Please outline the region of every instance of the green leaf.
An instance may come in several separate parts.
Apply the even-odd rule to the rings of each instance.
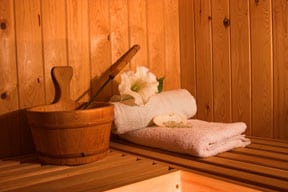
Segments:
[[[163,82],[165,78],[166,77],[160,77],[162,78],[157,78],[158,83],[159,81],[158,88],[158,93],[162,92],[163,88]]]

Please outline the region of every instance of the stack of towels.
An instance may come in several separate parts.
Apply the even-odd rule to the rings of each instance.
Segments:
[[[196,114],[197,108],[195,99],[186,89],[177,89],[163,92],[151,97],[149,101],[143,106],[131,106],[118,102],[114,102],[114,122],[113,133],[128,141],[146,146],[159,148],[174,152],[188,154],[200,157],[207,157],[239,147],[244,147],[250,144],[250,140],[243,134],[246,129],[246,124],[242,122],[228,123],[210,122],[194,119],[190,119]]]

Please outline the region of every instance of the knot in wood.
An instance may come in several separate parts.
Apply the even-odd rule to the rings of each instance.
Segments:
[[[5,30],[7,28],[7,24],[5,22],[1,22],[0,26],[1,30]]]
[[[231,26],[230,25],[230,18],[229,20],[226,16],[223,20],[223,23],[225,27]]]

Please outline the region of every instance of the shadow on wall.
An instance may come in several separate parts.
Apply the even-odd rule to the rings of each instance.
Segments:
[[[119,94],[118,87],[119,83],[115,80],[109,80],[109,76],[110,72],[111,71],[107,70],[99,77],[100,76],[95,76],[91,81],[90,83],[91,87],[90,89],[86,91],[77,98],[76,101],[80,101],[86,94],[89,94],[89,98],[93,97],[96,93],[97,92],[100,90],[99,94],[95,97],[95,101],[103,101],[108,102],[113,95],[118,94]],[[109,81],[103,88],[104,89],[100,88],[106,83],[104,82]]]
[[[32,136],[27,120],[26,116],[26,112],[25,109],[20,109],[22,110],[15,111],[1,115],[0,118],[0,157],[4,157],[24,154],[31,153],[35,152]]]

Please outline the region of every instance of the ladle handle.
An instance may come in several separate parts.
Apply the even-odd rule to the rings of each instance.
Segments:
[[[80,108],[84,109],[88,109],[89,107],[96,98],[98,95],[102,90],[110,81],[114,79],[114,77],[118,75],[122,69],[126,66],[139,50],[141,45],[135,44],[126,52],[114,63],[109,67],[107,71],[103,73],[101,77],[98,79],[102,82],[103,80],[103,82],[94,95],[92,95],[89,101]]]
[[[70,96],[70,84],[73,74],[73,68],[70,66],[57,66],[52,68],[52,74],[53,78],[56,91],[55,99],[54,102],[64,104],[70,104],[70,103],[74,104],[76,102],[72,101],[72,100]]]
[[[126,66],[139,50],[141,45],[135,44],[126,52],[114,63],[112,65],[108,70],[110,70],[110,74],[109,75],[114,77],[118,75],[122,69]]]

